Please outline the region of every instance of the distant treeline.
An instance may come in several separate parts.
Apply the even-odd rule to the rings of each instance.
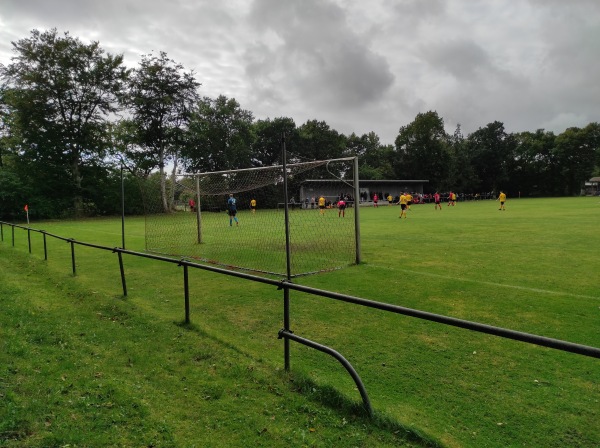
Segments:
[[[10,64],[0,67],[0,220],[23,219],[23,206],[29,203],[31,216],[39,219],[119,214],[121,210],[121,171],[124,179],[127,213],[143,213],[143,199],[139,183],[155,176],[160,183],[164,211],[171,210],[176,199],[170,185],[180,171],[200,172],[264,166],[279,163],[284,135],[289,161],[319,160],[352,156],[359,156],[360,179],[427,179],[426,193],[451,190],[459,193],[481,191],[497,193],[501,188],[511,196],[552,196],[580,194],[585,181],[600,174],[600,123],[591,123],[582,128],[570,128],[558,135],[541,129],[530,132],[507,133],[502,122],[493,122],[464,137],[459,124],[452,136],[445,132],[443,119],[434,111],[419,113],[411,123],[400,127],[394,145],[383,145],[376,133],[343,135],[323,121],[310,120],[299,126],[289,117],[257,120],[234,99],[222,95],[215,99],[200,96],[201,84],[192,72],[167,57],[166,53],[144,55],[135,69],[126,68],[122,55],[107,54],[97,42],[87,43],[54,29],[46,32],[32,31],[30,36],[13,43],[14,56]],[[302,178],[295,178],[292,187],[297,188]]]

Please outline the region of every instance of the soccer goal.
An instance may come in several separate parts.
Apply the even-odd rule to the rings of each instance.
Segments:
[[[164,179],[160,189],[158,181],[147,185],[145,194],[146,220],[145,232],[146,249],[150,252],[192,259],[221,266],[277,276],[297,276],[336,269],[360,262],[360,234],[358,210],[346,196],[358,197],[358,160],[353,157],[318,161],[290,163],[283,165],[204,173],[186,173],[178,175],[176,179]],[[327,200],[327,208],[320,208],[308,198],[299,197],[308,179],[319,179],[334,184],[348,204],[343,214],[338,213],[337,201]],[[228,201],[232,194],[236,204],[235,217],[230,216]],[[171,207],[165,212],[161,195],[167,194],[171,199]]]

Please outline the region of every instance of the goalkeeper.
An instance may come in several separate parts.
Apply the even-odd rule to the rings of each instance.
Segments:
[[[238,220],[236,216],[237,210],[236,203],[236,199],[235,199],[233,194],[230,194],[227,203],[228,211],[230,226],[232,226],[232,221],[234,220],[235,221],[237,226],[239,226],[239,224]]]

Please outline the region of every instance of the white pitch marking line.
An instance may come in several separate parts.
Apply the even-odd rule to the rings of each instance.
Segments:
[[[524,287],[525,286],[512,285],[476,280],[461,278],[451,277],[439,274],[402,269],[397,269],[385,266],[378,266],[370,265],[375,267],[380,268],[420,275],[426,275],[432,277],[447,279],[457,280],[465,282],[477,283],[497,287],[501,287],[547,294],[559,296],[565,296],[584,299],[600,300],[600,297],[586,295],[574,294],[566,292],[553,291],[536,288]]]

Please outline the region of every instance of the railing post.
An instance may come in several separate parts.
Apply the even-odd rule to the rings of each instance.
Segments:
[[[28,242],[29,254],[33,253],[32,252],[31,243],[31,229],[29,228],[27,229],[28,237]]]
[[[4,241],[3,225],[4,224],[0,223],[0,241]]]
[[[120,270],[122,285],[123,290],[123,294],[126,298],[127,296],[127,291],[125,275],[122,257],[122,253],[121,251],[117,251],[118,255]]]
[[[185,264],[183,265],[184,271],[184,287],[185,319],[185,323],[188,324],[190,323],[190,319],[189,298],[189,283],[188,270],[188,266],[189,265]]]
[[[15,230],[14,224],[12,227],[12,245],[14,248],[15,244],[15,238],[14,234],[15,232],[14,228]]]
[[[289,288],[285,286],[284,287],[284,330],[287,332],[291,332],[290,327],[290,309]],[[284,363],[285,371],[290,371],[290,346],[288,338],[284,338]]]
[[[45,231],[42,231],[43,236],[44,252],[44,258],[46,262],[48,260],[47,251],[47,246],[46,235]]]
[[[70,242],[71,248],[72,269],[72,270],[74,277],[76,274],[76,270],[75,255],[74,240],[72,239],[67,240]]]

